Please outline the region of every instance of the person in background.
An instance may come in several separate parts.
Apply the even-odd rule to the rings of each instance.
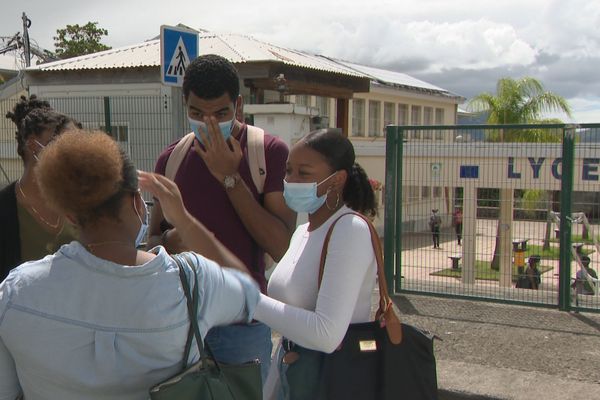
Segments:
[[[432,213],[430,217],[429,224],[432,233],[433,243],[433,249],[440,248],[440,230],[442,222],[441,218],[438,213],[438,209],[432,209]]]
[[[462,235],[463,220],[463,216],[462,209],[458,207],[456,207],[454,212],[453,215],[453,225],[455,229],[457,239],[457,243],[460,247],[461,243]]]
[[[596,287],[598,284],[598,276],[596,272],[590,265],[591,260],[589,256],[585,255],[579,255],[580,259],[583,266],[583,268],[577,271],[574,283],[572,285],[576,292],[576,294],[591,295],[595,295],[594,285],[588,281],[588,276],[592,278],[591,280],[596,283]]]
[[[538,255],[531,255],[528,259],[528,266],[525,271],[525,275],[527,279],[528,283],[528,287],[527,288],[531,289],[538,290],[541,283],[541,274],[538,268],[542,258]]]
[[[78,239],[40,260],[28,262],[12,270],[0,287],[0,400],[12,400],[21,395],[28,400],[55,399],[81,399],[146,400],[151,387],[180,371],[189,327],[188,308],[181,284],[178,266],[161,245],[148,252],[137,249],[147,227],[148,214],[138,187],[138,173],[129,159],[114,140],[102,132],[73,131],[61,135],[40,154],[35,173],[41,192],[50,207],[71,221],[78,230]],[[185,212],[176,184],[161,176],[140,172],[140,184],[160,201],[165,218],[182,233],[184,244],[194,251],[185,255],[188,260],[184,268],[189,280],[194,280],[193,267],[197,272],[197,280],[189,286],[199,285],[198,322],[202,337],[214,326],[250,320],[259,297],[258,286],[251,278],[242,262],[213,237],[212,233]],[[193,346],[188,364],[199,360],[197,346]]]
[[[286,144],[280,139],[266,133],[264,137],[264,151],[266,166],[263,194],[259,195],[252,179],[248,161],[248,136],[249,126],[238,121],[236,116],[243,104],[239,86],[239,76],[233,64],[224,58],[216,55],[204,55],[192,61],[186,70],[182,88],[190,124],[195,136],[192,146],[188,149],[174,177],[189,213],[197,219],[243,262],[264,293],[266,285],[264,256],[266,252],[277,262],[286,251],[295,225],[296,214],[286,206],[283,196],[283,181],[288,150]],[[256,359],[260,360],[264,379],[270,361],[272,345],[270,328],[263,324],[255,321],[250,324],[242,324],[216,328],[206,336],[217,360],[226,363],[242,363]],[[157,203],[152,211],[148,248],[162,243],[170,253],[187,249],[181,242],[183,238],[181,232],[164,224],[161,204]],[[159,157],[154,171],[164,176],[168,161],[178,142],[170,145]]]
[[[6,277],[11,269],[25,261],[39,259],[54,252],[63,244],[71,242],[75,237],[74,230],[64,217],[49,207],[43,198],[33,171],[46,145],[63,132],[77,127],[78,123],[65,115],[51,109],[49,103],[40,100],[33,96],[28,99],[23,96],[13,109],[5,115],[14,122],[17,127],[16,137],[17,143],[17,152],[23,161],[24,169],[22,176],[16,181],[10,184],[0,191],[0,263],[0,282]]]

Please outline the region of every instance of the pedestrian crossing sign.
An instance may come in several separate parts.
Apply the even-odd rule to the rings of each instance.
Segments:
[[[161,28],[160,44],[161,42],[161,82],[166,85],[177,86],[182,86],[184,74],[190,62],[198,56],[198,32],[188,29],[180,27],[163,26]]]

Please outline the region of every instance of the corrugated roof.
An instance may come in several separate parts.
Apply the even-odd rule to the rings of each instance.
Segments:
[[[273,45],[244,35],[228,34],[200,33],[200,54],[219,54],[234,63],[259,62],[279,62],[300,67],[352,76],[365,77],[364,74],[325,58]],[[96,53],[39,65],[27,68],[31,71],[88,70],[99,69],[111,69],[160,66],[160,40],[151,40],[139,44],[117,48]]]
[[[424,81],[418,79],[403,73],[366,66],[339,60],[335,60],[339,63],[355,70],[370,77],[374,81],[387,85],[402,87],[410,89],[420,89],[424,91],[431,92],[450,97],[461,98],[462,97],[446,90]]]
[[[53,71],[76,70],[111,69],[160,66],[160,43],[158,39],[138,44],[108,50],[87,55],[37,65],[26,69],[29,71]]]
[[[402,73],[361,65],[290,49],[270,44],[245,35],[235,34],[217,34],[209,32],[199,32],[200,48],[200,54],[219,54],[234,63],[267,62],[278,62],[304,68],[351,76],[367,78],[380,84],[425,92],[431,94],[461,99],[462,97],[431,84]],[[129,46],[117,48],[83,56],[32,66],[26,70],[30,71],[52,71],[114,69],[144,67],[160,67],[160,39],[154,39],[145,42]]]

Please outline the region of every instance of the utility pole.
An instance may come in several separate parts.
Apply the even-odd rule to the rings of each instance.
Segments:
[[[24,51],[25,61],[26,67],[29,67],[31,62],[30,43],[28,31],[28,29],[31,25],[31,21],[26,15],[24,11],[22,15],[23,25],[23,39]]]

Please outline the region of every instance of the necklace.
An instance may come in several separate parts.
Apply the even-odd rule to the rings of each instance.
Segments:
[[[20,178],[17,182],[17,186],[19,191],[21,195],[25,201],[26,205],[31,209],[37,218],[39,220],[52,229],[55,230],[57,229],[63,220],[60,216],[57,216],[57,220],[54,224],[47,221],[36,209],[31,203],[30,205],[27,197],[22,189],[21,185],[21,181]]]

